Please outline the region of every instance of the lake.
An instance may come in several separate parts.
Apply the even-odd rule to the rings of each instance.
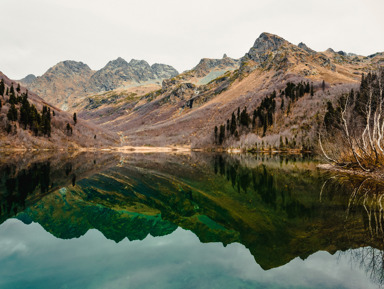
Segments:
[[[191,288],[380,288],[384,282],[383,227],[382,185],[368,179],[322,171],[316,168],[318,162],[307,156],[261,155],[233,155],[208,153],[174,154],[117,154],[105,153],[47,154],[2,155],[0,165],[0,288]]]

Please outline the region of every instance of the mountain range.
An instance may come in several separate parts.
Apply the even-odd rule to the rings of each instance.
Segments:
[[[265,100],[272,95],[274,106],[270,121],[263,132],[261,119],[254,121],[253,125],[237,126],[236,135],[226,133],[222,146],[235,147],[251,147],[258,144],[276,146],[281,138],[297,146],[314,144],[315,131],[325,112],[325,104],[336,96],[353,88],[357,88],[362,75],[384,64],[384,53],[376,53],[369,56],[363,56],[330,49],[323,52],[316,52],[303,43],[295,45],[279,36],[263,32],[244,56],[239,59],[233,59],[224,55],[222,59],[203,59],[193,68],[180,74],[171,66],[163,64],[155,64],[151,66],[143,60],[132,60],[128,62],[121,58],[108,62],[106,66],[95,72],[82,62],[64,61],[57,64],[40,77],[29,75],[18,82],[42,97],[45,101],[71,113],[76,112],[79,117],[92,122],[110,131],[118,134],[128,145],[160,145],[181,144],[196,147],[212,147],[217,143],[213,128],[223,126],[228,130],[232,112],[239,118],[239,112],[246,109],[251,120],[256,111],[262,111]],[[307,89],[298,95],[301,88],[311,86],[311,94]],[[287,95],[288,88],[294,87],[293,95]]]
[[[89,66],[81,62],[71,61],[64,61],[59,63],[52,67],[40,77],[36,77],[33,75],[29,75],[19,81],[19,82],[38,94],[54,105],[58,106],[62,109],[67,110],[72,98],[91,93],[97,93],[105,91],[109,91],[121,87],[139,86],[142,83],[160,83],[163,79],[172,77],[179,74],[172,66],[161,64],[153,64],[151,67],[145,60],[136,60],[132,59],[129,63],[120,57],[115,60],[110,61],[101,69],[97,71],[91,70]]]

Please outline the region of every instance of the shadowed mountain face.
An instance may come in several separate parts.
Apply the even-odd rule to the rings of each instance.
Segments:
[[[118,242],[126,237],[130,240],[143,240],[147,235],[160,236],[170,234],[178,227],[190,230],[203,242],[240,243],[248,248],[259,265],[265,270],[283,265],[297,257],[305,258],[318,251],[323,250],[333,253],[337,251],[368,246],[382,250],[381,219],[379,215],[381,200],[376,192],[366,192],[367,188],[377,187],[366,183],[361,186],[362,180],[324,174],[315,169],[315,163],[299,157],[270,156],[250,157],[235,157],[223,155],[197,154],[190,156],[176,156],[160,154],[150,155],[131,155],[121,156],[117,163],[116,157],[103,157],[103,161],[95,161],[99,165],[84,179],[77,172],[75,182],[71,172],[67,175],[70,165],[56,169],[52,162],[46,161],[12,173],[3,173],[1,190],[2,194],[1,217],[2,221],[14,215],[25,223],[38,222],[49,232],[57,237],[65,239],[77,238],[83,235],[90,229],[97,229],[107,238]],[[42,177],[54,173],[61,171],[62,178],[68,181],[46,181]],[[19,189],[26,179],[36,189]],[[361,189],[351,199],[351,194],[357,186]],[[78,167],[77,161],[72,160],[71,167]]]

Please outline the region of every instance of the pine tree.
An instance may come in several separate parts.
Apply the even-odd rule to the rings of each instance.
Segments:
[[[43,106],[43,108],[41,120],[41,130],[43,134],[43,135],[47,135],[49,138],[51,135],[51,121],[50,108],[46,107],[48,106]]]
[[[4,96],[5,88],[4,80],[2,79],[1,78],[0,85],[0,96]]]
[[[11,96],[12,94],[15,98],[15,91],[13,85],[13,83],[11,83],[11,87],[9,92]]]
[[[16,90],[19,94],[21,90],[19,82],[16,89]]]
[[[323,79],[322,83],[322,87],[323,93],[325,90],[326,84],[325,86],[325,82]]]
[[[49,136],[47,137],[51,137],[51,114],[50,109],[49,107],[47,111],[46,122],[46,134]]]
[[[24,129],[27,129],[27,125],[31,122],[29,121],[30,113],[30,105],[27,99],[27,95],[25,94],[23,95],[22,104],[20,108],[20,122],[24,127]]]
[[[14,104],[11,104],[11,106],[9,110],[8,109],[7,117],[9,121],[17,121],[17,119],[18,115],[17,110]]]
[[[247,112],[247,107],[245,107],[242,111],[240,115],[240,124],[243,126],[248,127],[249,125],[250,120],[249,116]]]
[[[252,128],[255,128],[256,124],[257,112],[256,108],[253,112],[252,124]]]
[[[234,112],[232,114],[230,128],[230,132],[232,136],[235,133],[237,125],[236,122],[236,118]]]
[[[218,131],[218,127],[216,126],[215,125],[214,132],[215,143],[217,143]]]
[[[311,83],[310,90],[310,96],[314,96],[314,90],[313,83]]]
[[[310,91],[310,86],[309,82],[307,82],[305,88],[305,93],[309,93]]]
[[[70,124],[68,122],[66,126],[67,135],[72,135],[72,128]]]
[[[220,146],[223,142],[225,137],[225,125],[220,125],[219,141]]]
[[[10,104],[16,104],[17,102],[17,100],[14,93],[10,92],[9,101]]]
[[[77,124],[77,116],[75,112],[73,115],[74,126],[75,125]]]

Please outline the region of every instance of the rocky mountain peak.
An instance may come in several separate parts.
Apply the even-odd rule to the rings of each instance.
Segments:
[[[115,68],[128,66],[128,62],[122,58],[120,57],[117,58],[117,59],[109,61],[103,69],[106,68],[112,69]]]
[[[255,52],[259,52],[260,53],[265,52],[269,50],[274,51],[278,50],[280,47],[286,44],[289,44],[289,42],[282,38],[276,35],[264,32],[257,38],[252,48]]]
[[[130,66],[146,67],[148,67],[149,69],[150,65],[145,60],[141,60],[131,59],[131,61],[129,63]]]
[[[32,83],[36,78],[37,77],[33,74],[30,74],[28,75],[19,81],[20,82],[23,84],[26,84],[27,85]]]
[[[50,75],[54,75],[62,77],[65,76],[74,75],[78,75],[86,73],[87,74],[93,71],[89,68],[90,67],[82,62],[79,62],[70,60],[66,60],[58,63],[54,66],[49,69],[42,77]]]
[[[178,75],[179,74],[177,70],[173,67],[169,65],[156,63],[151,66],[152,71],[156,74],[156,76],[160,79],[165,79],[174,77]]]
[[[315,53],[315,51],[308,47],[305,43],[301,42],[298,44],[298,47],[310,53]]]

